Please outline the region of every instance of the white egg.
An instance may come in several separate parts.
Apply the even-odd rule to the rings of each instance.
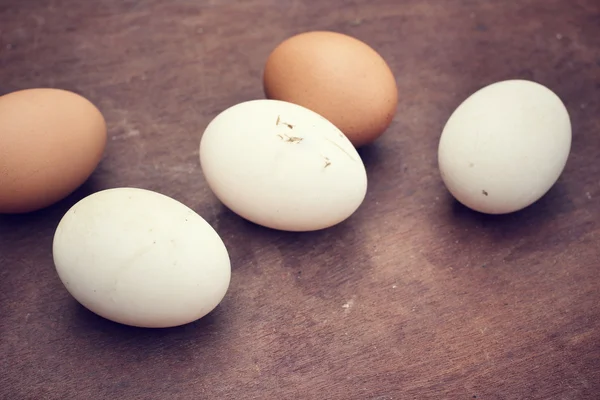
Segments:
[[[274,100],[255,100],[238,104],[224,111],[211,121],[203,134],[200,145],[200,162],[207,183],[223,204],[242,217],[257,224],[271,228],[290,231],[306,231],[322,229],[338,224],[351,216],[363,202],[367,188],[367,176],[362,160],[351,142],[330,122],[315,112],[295,104]]]
[[[483,213],[496,214],[510,213],[525,208],[540,199],[555,183],[565,167],[571,146],[571,125],[568,111],[557,95],[547,88],[537,83],[523,80],[510,80],[492,84],[479,90],[466,99],[454,112],[446,123],[439,142],[438,155],[439,168],[446,187],[457,200],[470,208]]]
[[[59,277],[71,295],[86,308],[107,319],[123,324],[141,327],[158,328],[182,325],[199,319],[214,309],[224,297],[229,286],[231,270],[229,256],[224,244],[216,232],[203,218],[183,204],[167,196],[148,190],[133,188],[116,188],[95,193],[81,200],[66,213],[56,229],[53,245],[53,257]]]

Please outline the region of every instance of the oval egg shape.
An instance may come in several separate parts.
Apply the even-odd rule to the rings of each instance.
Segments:
[[[503,214],[518,211],[539,200],[555,183],[565,167],[571,147],[571,125],[568,111],[558,96],[549,89],[537,83],[523,80],[509,80],[495,83],[481,89],[470,96],[455,110],[445,125],[439,142],[438,153],[439,170],[446,187],[457,200],[471,209],[487,214]]]
[[[114,188],[94,193],[75,204],[62,218],[56,230],[53,243],[53,257],[58,275],[70,294],[87,309],[107,319],[123,324],[140,327],[159,328],[178,326],[197,320],[213,310],[223,299],[229,286],[231,273],[230,261],[226,247],[216,231],[199,215],[179,201],[153,191],[135,188]]]
[[[317,113],[298,105],[282,101],[262,99],[237,104],[222,112],[209,123],[201,139],[200,148],[200,161],[203,173],[209,186],[220,201],[238,215],[257,224],[274,229],[289,231],[309,231],[327,228],[339,223],[350,217],[358,208],[364,199],[367,188],[367,176],[362,160],[354,147],[338,128]]]
[[[103,154],[106,143],[106,123],[100,111],[89,101],[80,95],[65,90],[41,88],[17,91],[0,97],[0,213],[22,213],[34,211],[44,208],[66,197],[86,181],[97,166]]]
[[[288,38],[279,44],[270,54],[265,65],[263,75],[263,87],[267,98],[295,103],[312,110],[326,118],[335,125],[345,134],[356,148],[372,143],[384,133],[391,123],[398,105],[398,89],[394,74],[382,56],[366,43],[352,36],[332,31],[311,31],[301,33]]]

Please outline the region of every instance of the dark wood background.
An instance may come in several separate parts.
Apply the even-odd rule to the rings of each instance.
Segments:
[[[386,0],[341,0],[318,2],[310,0],[147,0],[0,0],[0,94],[29,87],[57,87],[79,92],[99,106],[108,121],[110,139],[104,159],[88,183],[62,203],[29,215],[0,217],[0,398],[4,400],[91,399],[600,399],[600,2],[596,0]],[[199,138],[211,118],[234,103],[262,97],[261,72],[269,52],[287,36],[311,29],[337,30],[365,40],[388,60],[401,90],[397,114],[388,132],[376,144],[361,151],[369,176],[369,191],[364,204],[350,220],[330,230],[306,234],[281,233],[251,225],[224,209],[207,188],[198,165]],[[63,287],[54,270],[50,248],[54,230],[63,213],[80,198],[95,191],[118,186],[134,186],[160,191],[194,208],[218,230],[231,254],[233,274],[230,290],[221,305],[207,317],[188,326],[164,330],[135,329],[106,321],[81,308]],[[533,206],[511,216],[489,217],[469,211],[452,200],[439,178],[436,156],[438,137],[449,115],[467,95],[491,82],[509,78],[531,78],[553,89],[566,103],[573,122],[573,149],[564,174],[549,194]]]

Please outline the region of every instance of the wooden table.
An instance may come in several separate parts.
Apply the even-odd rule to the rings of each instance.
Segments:
[[[65,201],[35,214],[0,217],[0,398],[8,400],[129,399],[600,399],[600,3],[596,0],[518,0],[506,1],[446,0],[335,0],[319,3],[309,0],[146,0],[3,0],[0,4],[0,94],[31,87],[58,87],[79,92],[97,104],[107,118],[110,138],[105,157],[90,181]],[[387,59],[397,78],[401,98],[392,127],[376,144],[361,151],[369,176],[369,193],[355,216],[337,227],[316,233],[295,234],[273,231],[249,224],[222,207],[205,184],[198,162],[198,141],[208,122],[222,110],[239,102],[262,97],[261,75],[267,55],[285,37],[314,28],[344,32],[368,42]],[[231,254],[233,277],[226,299],[209,316],[191,325],[165,330],[134,329],[101,319],[77,304],[60,283],[52,263],[51,242],[59,219],[74,202],[96,190],[130,185],[160,191],[194,208],[220,233]],[[530,78],[552,88],[566,103],[573,123],[573,145],[568,165],[557,185],[537,204],[511,216],[491,217],[472,212],[454,202],[441,182],[435,153],[441,129],[452,111],[467,95],[492,82],[510,78]]]

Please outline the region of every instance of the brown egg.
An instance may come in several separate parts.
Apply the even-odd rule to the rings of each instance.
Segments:
[[[296,35],[284,41],[270,54],[265,67],[263,80],[266,98],[281,100],[301,105],[320,114],[339,128],[356,147],[371,143],[383,134],[390,124],[396,111],[398,100],[398,91],[394,75],[385,61],[376,51],[360,40],[340,33],[321,31],[314,31]]]
[[[101,113],[91,102],[79,95],[68,91],[42,88],[18,91],[0,97],[0,213],[22,213],[34,211],[48,206],[64,198],[85,182],[97,166],[102,156],[106,143],[106,123]]]

